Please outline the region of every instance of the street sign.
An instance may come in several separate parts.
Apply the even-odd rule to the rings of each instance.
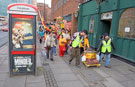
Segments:
[[[12,4],[8,6],[9,22],[9,59],[10,71],[10,75],[23,74],[35,74],[36,70],[36,24],[37,8],[31,5],[27,4]]]

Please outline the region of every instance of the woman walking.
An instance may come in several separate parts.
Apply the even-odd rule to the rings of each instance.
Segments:
[[[64,54],[66,50],[65,46],[67,41],[66,40],[61,33],[59,40],[59,56],[64,56]]]

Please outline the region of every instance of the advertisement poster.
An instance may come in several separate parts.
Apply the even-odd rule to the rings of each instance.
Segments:
[[[33,68],[32,57],[33,56],[14,56],[13,58],[14,62],[13,67],[13,72],[32,72],[33,70],[32,66]]]
[[[33,29],[32,31],[33,27],[32,24],[33,26],[33,19],[29,18],[13,18],[12,23],[13,23],[12,26],[12,38],[13,50],[15,51],[22,50],[26,50],[30,49],[33,50]]]
[[[89,32],[92,33],[94,32],[94,20],[93,16],[92,16],[89,22]]]

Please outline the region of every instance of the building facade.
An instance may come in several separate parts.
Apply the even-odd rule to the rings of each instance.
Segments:
[[[64,18],[65,21],[66,19],[68,23],[71,24],[71,34],[72,34],[77,31],[78,25],[78,19],[77,15],[78,17],[77,13],[78,15],[78,10],[79,0],[52,0],[52,4],[51,2],[52,6],[51,17],[52,22],[53,20],[57,20],[55,19],[60,16]]]
[[[37,3],[37,5],[39,12],[38,17],[38,21],[42,20],[40,19],[40,15],[42,18],[43,16],[46,23],[50,23],[51,17],[51,9],[47,4],[41,3]],[[44,7],[45,4],[45,9]]]
[[[104,33],[108,33],[113,40],[116,48],[116,50],[112,53],[123,58],[124,59],[134,62],[135,62],[135,0],[102,0],[99,5],[98,3],[100,2],[95,2],[99,0],[91,0],[87,2],[80,5],[79,14],[78,31],[80,31],[83,29],[87,29],[89,32],[89,39],[91,47],[96,48],[97,48],[100,40],[100,38]]]

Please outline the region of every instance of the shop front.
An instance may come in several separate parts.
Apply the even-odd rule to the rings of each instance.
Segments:
[[[78,31],[80,31],[84,29],[87,29],[89,32],[89,39],[91,47],[95,48],[95,49],[97,48],[102,35],[105,33],[108,33],[113,40],[116,48],[116,50],[112,53],[130,61],[135,62],[135,4],[132,2],[135,2],[135,0],[126,0],[128,1],[122,0],[114,0],[104,1],[99,5],[96,4],[95,0],[91,1],[90,1],[81,5],[80,4],[79,14]]]

